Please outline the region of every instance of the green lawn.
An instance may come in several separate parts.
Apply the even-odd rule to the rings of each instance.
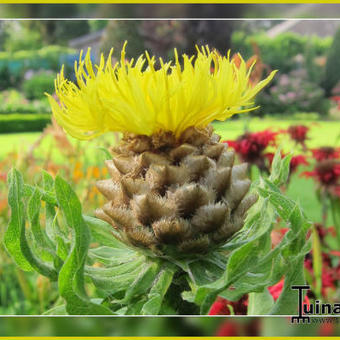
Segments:
[[[340,121],[312,121],[284,120],[253,118],[251,119],[245,119],[231,120],[224,122],[217,122],[213,123],[216,132],[221,135],[223,139],[233,139],[243,133],[246,127],[252,131],[258,131],[270,128],[279,130],[284,129],[293,124],[304,124],[310,127],[310,139],[307,144],[311,147],[315,147],[325,145],[334,145],[337,139],[340,135]],[[0,134],[0,160],[9,152],[16,150],[28,149],[38,138],[40,134],[39,132],[30,132],[28,133]],[[90,147],[89,153],[91,152],[104,141],[115,140],[108,135],[94,141],[88,142],[79,142],[87,148]],[[38,153],[47,150],[51,147],[51,138],[47,137],[38,149]],[[290,142],[288,138],[283,138],[282,143],[287,150],[294,147],[294,144]],[[73,142],[76,143],[75,139]]]
[[[224,122],[217,122],[213,123],[216,132],[222,136],[222,138],[233,139],[243,133],[246,128],[252,131],[259,131],[270,128],[274,130],[286,129],[289,125],[305,125],[310,128],[309,135],[310,139],[308,142],[308,146],[315,147],[326,145],[334,145],[336,141],[340,136],[340,121],[329,121],[285,120],[281,120],[265,118],[266,119],[256,118],[250,119],[242,119]],[[289,138],[284,138],[282,141],[286,147],[292,147],[295,145],[289,142]],[[340,145],[340,141],[338,139],[338,144]]]
[[[284,129],[293,124],[303,124],[310,127],[308,146],[311,147],[340,144],[338,137],[340,133],[340,121],[310,121],[284,120],[252,118],[251,120],[244,119],[234,120],[230,120],[226,122],[216,122],[213,124],[216,132],[222,136],[222,139],[233,139],[243,133],[246,127],[251,131],[257,131],[269,128],[275,130]],[[287,191],[287,195],[299,201],[310,219],[316,222],[321,220],[320,206],[315,195],[313,180],[294,175]],[[0,161],[11,151],[27,150],[39,137],[40,133],[32,133],[0,134]],[[86,148],[85,154],[88,163],[95,164],[103,160],[102,154],[98,151],[98,147],[105,144],[114,144],[114,136],[108,134],[93,141],[87,142],[80,142],[72,139],[72,142],[82,148]],[[49,135],[35,151],[35,156],[41,158],[48,152],[52,152],[53,158],[57,163],[63,160],[59,150],[55,148],[54,142]],[[291,142],[287,136],[283,136],[281,142],[286,152],[293,151],[296,149],[295,145]]]

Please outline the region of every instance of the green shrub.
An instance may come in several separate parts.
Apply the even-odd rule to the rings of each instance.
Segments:
[[[73,49],[65,47],[52,45],[44,47],[38,50],[24,50],[11,53],[12,52],[0,52],[0,75],[5,74],[5,78],[7,86],[17,86],[21,82],[26,71],[31,70],[51,70],[54,72],[59,72],[62,65],[64,64],[66,74],[73,69],[74,62],[78,57],[78,53]],[[2,86],[1,81],[0,82],[0,86]]]
[[[6,115],[2,114],[0,117],[0,133],[24,132],[42,131],[51,120],[51,114],[10,114]]]
[[[260,93],[256,98],[256,103],[261,106],[257,114],[261,115],[268,114],[292,114],[298,112],[316,112],[323,116],[328,114],[330,107],[330,101],[325,96],[324,90],[317,84],[309,80],[306,70],[300,69],[302,70],[296,70],[287,74],[280,74],[276,77],[274,85],[269,88],[267,92]]]
[[[47,98],[45,97],[40,99],[32,100],[27,100],[24,94],[15,89],[8,89],[0,92],[0,114],[19,113],[50,113],[51,109]]]
[[[232,36],[232,48],[233,52],[240,52],[244,58],[248,58],[254,54],[252,44],[255,43],[259,48],[263,62],[274,69],[278,69],[283,73],[291,72],[295,65],[294,57],[299,54],[305,54],[307,47],[312,48],[316,56],[325,55],[332,42],[332,38],[306,37],[290,32],[279,34],[274,38],[270,38],[264,33],[250,35],[242,31],[235,31]]]
[[[322,85],[325,90],[327,95],[331,95],[332,90],[337,84],[340,80],[340,28],[336,33],[334,37],[333,43],[330,48],[327,56],[327,60],[326,64],[324,77]]]
[[[22,87],[22,89],[27,99],[40,99],[44,97],[44,92],[53,93],[54,91],[54,81],[55,77],[53,74],[45,72],[41,72],[34,75],[29,79],[24,81]]]
[[[43,43],[39,32],[28,27],[23,27],[21,24],[21,28],[19,25],[19,30],[12,27],[8,27],[6,30],[7,35],[4,42],[4,49],[11,52],[23,50],[32,50],[41,48]]]

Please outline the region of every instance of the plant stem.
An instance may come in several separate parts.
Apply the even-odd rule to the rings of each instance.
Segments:
[[[340,199],[330,197],[331,210],[334,224],[336,232],[336,235],[338,243],[338,247],[340,248]]]
[[[199,306],[193,303],[183,300],[181,294],[185,291],[190,289],[185,279],[185,276],[181,276],[176,278],[170,286],[166,294],[166,298],[173,309],[177,311],[178,315],[199,315]]]

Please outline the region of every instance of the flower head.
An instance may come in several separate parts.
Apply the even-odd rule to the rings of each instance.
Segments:
[[[275,145],[276,139],[278,132],[274,132],[268,129],[263,131],[255,132],[251,133],[247,132],[234,141],[226,141],[229,146],[233,147],[242,159],[247,162],[253,163],[253,161],[258,159],[258,158],[263,156],[262,153],[267,147],[271,145]]]
[[[211,307],[209,313],[209,315],[230,315],[233,313],[236,315],[246,315],[247,313],[248,299],[248,295],[244,295],[242,298],[237,301],[230,301],[221,297],[218,297]]]
[[[309,130],[310,129],[306,126],[302,125],[296,125],[294,126],[290,126],[287,131],[290,136],[295,142],[300,144],[304,144],[307,138],[307,134]]]
[[[324,146],[326,147],[315,148],[317,149],[311,149],[313,156],[317,161],[321,161],[329,159],[335,159],[340,158],[340,148],[336,148],[328,146]]]
[[[328,187],[330,186],[334,186],[338,185],[338,182],[340,178],[340,163],[333,160],[327,160],[321,162],[317,164],[313,171],[308,171],[303,173],[304,176],[308,177],[312,177],[317,180],[320,184],[321,185]]]
[[[265,162],[265,156],[264,152],[268,146],[276,146],[276,137],[281,132],[274,132],[268,129],[263,131],[255,132],[251,133],[247,132],[241,136],[237,140],[231,141],[225,141],[228,145],[234,149],[241,159],[243,161],[256,166],[262,171],[269,172],[269,170]]]
[[[79,139],[90,139],[109,131],[123,132],[150,136],[161,131],[172,131],[177,137],[190,126],[202,128],[214,120],[225,120],[235,114],[254,110],[254,97],[260,90],[270,82],[274,75],[274,70],[266,79],[251,85],[249,81],[253,65],[247,69],[245,61],[241,58],[240,65],[236,66],[229,56],[222,56],[215,51],[210,51],[208,47],[197,48],[197,54],[191,57],[183,54],[181,62],[175,49],[175,61],[164,62],[160,57],[159,62],[160,66],[156,67],[156,59],[146,52],[135,60],[125,61],[125,44],[119,61],[113,66],[111,62],[112,49],[106,62],[102,54],[99,65],[92,66],[89,49],[84,59],[80,56],[79,63],[75,63],[76,84],[64,78],[63,68],[57,78],[55,85],[59,103],[50,95],[48,96],[54,116],[59,124],[72,136]]]

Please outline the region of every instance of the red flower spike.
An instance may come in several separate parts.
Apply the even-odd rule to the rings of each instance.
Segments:
[[[340,162],[337,162],[333,160],[326,160],[317,164],[314,170],[313,171],[309,171],[302,173],[303,176],[308,177],[312,177],[318,181],[321,185],[326,186],[336,186],[338,185],[338,181],[340,178]]]
[[[270,130],[264,130],[264,131],[249,133],[251,132],[247,132],[241,136],[237,140],[231,141],[225,141],[229,146],[233,148],[243,161],[257,166],[262,170],[268,171],[265,165],[264,160],[264,155],[263,153],[268,146],[276,146],[276,137],[281,132],[274,132]]]
[[[209,315],[229,315],[231,314],[231,310],[233,310],[234,314],[237,315],[247,315],[248,296],[244,295],[240,300],[236,301],[230,301],[226,299],[219,297],[216,300],[211,307],[210,312],[209,310]]]
[[[281,279],[278,283],[273,286],[269,287],[268,288],[269,293],[271,294],[275,302],[278,299],[282,292],[284,285],[284,279]],[[310,303],[310,301],[306,294],[303,303],[309,305]]]
[[[230,311],[228,307],[228,300],[218,297],[216,301],[213,304],[209,312],[209,315],[230,315]]]
[[[320,327],[318,331],[320,337],[321,336],[326,337],[330,336],[335,335],[335,325],[332,323],[323,323]]]
[[[313,156],[316,160],[320,162],[321,161],[340,158],[340,148],[336,148],[328,146],[324,146],[326,147],[322,147],[315,149],[311,149]]]
[[[297,143],[304,145],[305,142],[307,138],[307,134],[309,130],[310,129],[306,126],[302,125],[297,125],[295,126],[290,126],[287,131],[291,138]]]
[[[228,320],[221,325],[217,331],[216,335],[219,336],[239,336],[241,335],[240,328],[239,324],[231,320]]]

